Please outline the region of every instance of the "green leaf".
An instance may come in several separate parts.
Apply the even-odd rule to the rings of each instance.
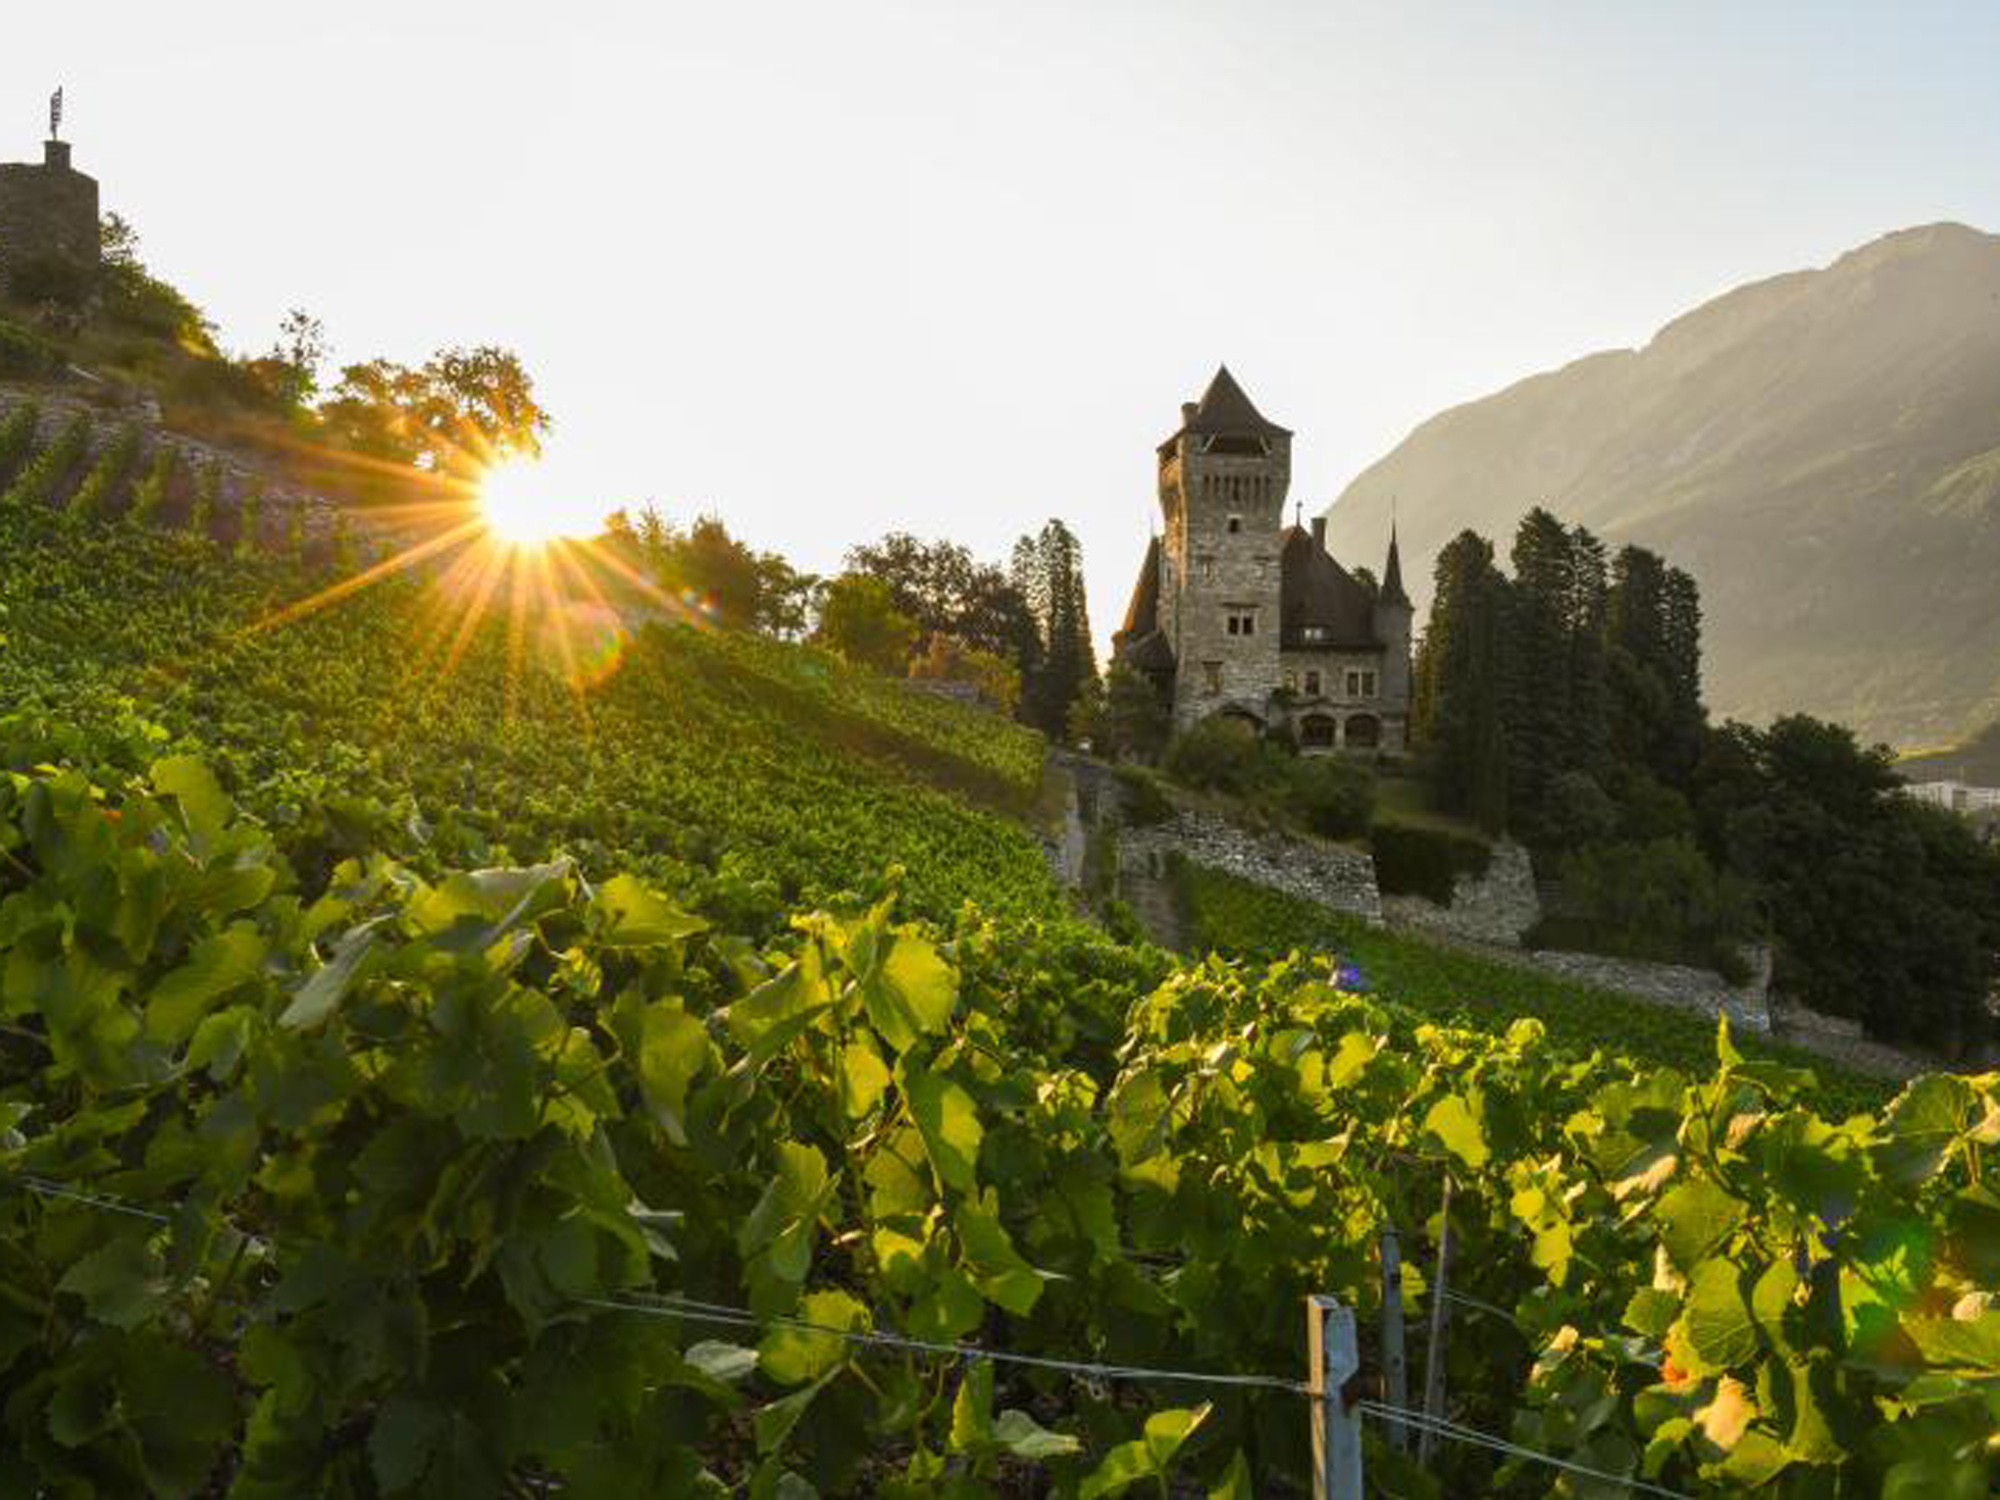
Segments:
[[[890,1082],[891,1074],[874,1047],[864,1034],[858,1034],[842,1048],[840,1063],[841,1098],[849,1119],[861,1119],[873,1109]]]
[[[710,1379],[726,1385],[737,1385],[758,1367],[759,1356],[756,1350],[720,1341],[704,1340],[691,1345],[684,1353],[685,1362]]]
[[[1963,1141],[1975,1137],[1995,1138],[2000,1129],[2000,1110],[1992,1111],[1981,1095],[1964,1078],[1949,1074],[1930,1074],[1913,1080],[1891,1103],[1883,1122],[1887,1138],[1873,1150],[1874,1159],[1883,1176],[1903,1187],[1917,1187],[1936,1173],[1949,1153]]]
[[[1966,1377],[2000,1378],[2000,1308],[1984,1310],[1969,1318],[1906,1318],[1902,1325],[1928,1365],[1947,1369]]]
[[[1745,1215],[1745,1205],[1707,1177],[1696,1177],[1672,1187],[1653,1207],[1652,1212],[1661,1225],[1660,1238],[1677,1267],[1685,1273],[1699,1264],[1737,1228]]]
[[[957,995],[957,977],[932,944],[912,935],[900,933],[889,936],[875,963],[863,977],[862,995],[871,1023],[891,1048],[900,1053],[908,1050],[921,1036],[939,1034],[948,1026]]]
[[[1624,1325],[1650,1338],[1662,1338],[1679,1313],[1681,1300],[1671,1292],[1647,1287],[1637,1290],[1628,1301],[1623,1316]]]
[[[991,1360],[979,1359],[967,1364],[954,1397],[949,1435],[949,1450],[960,1453],[976,1453],[988,1446],[994,1438],[992,1405],[994,1386],[994,1369]]]
[[[58,1290],[81,1296],[92,1318],[119,1328],[134,1329],[161,1309],[171,1288],[160,1259],[139,1235],[125,1235],[100,1247],[72,1265],[57,1284]]]
[[[1464,1098],[1454,1093],[1438,1100],[1427,1113],[1423,1128],[1437,1137],[1446,1148],[1468,1166],[1476,1170],[1484,1168],[1490,1155],[1481,1124]]]
[[[661,1002],[646,1007],[642,1014],[637,1068],[642,1094],[649,1112],[677,1146],[688,1145],[685,1123],[686,1096],[690,1084],[706,1065],[712,1052],[706,1026],[673,1003]]]
[[[823,1375],[812,1383],[787,1396],[759,1408],[753,1415],[753,1425],[759,1454],[769,1454],[781,1447],[818,1393],[835,1377],[837,1370]]]
[[[260,976],[268,950],[265,941],[251,923],[239,922],[197,944],[183,964],[164,977],[145,1000],[146,1033],[155,1040],[174,1046],[190,1036],[209,1008],[232,991]]]
[[[390,1395],[379,1409],[367,1443],[373,1472],[382,1489],[391,1493],[413,1487],[427,1469],[446,1427],[447,1414],[435,1405],[404,1393]]]
[[[1247,1459],[1243,1451],[1239,1449],[1234,1454],[1228,1467],[1216,1485],[1209,1490],[1207,1500],[1256,1500]]]
[[[215,852],[233,810],[232,804],[205,763],[191,755],[159,759],[151,768],[151,780],[155,789],[176,799],[186,828],[203,856]]]
[[[994,1442],[1018,1459],[1039,1462],[1071,1456],[1082,1451],[1082,1445],[1078,1438],[1044,1428],[1027,1413],[1018,1409],[1002,1411],[993,1426],[992,1435]]]
[[[805,1296],[796,1317],[801,1322],[818,1326],[810,1328],[781,1324],[772,1328],[759,1344],[758,1359],[765,1373],[780,1384],[795,1385],[820,1378],[841,1365],[848,1356],[848,1342],[837,1332],[868,1332],[872,1324],[866,1309],[846,1292],[829,1289]]]
[[[237,1424],[239,1414],[236,1393],[229,1377],[207,1357],[158,1335],[143,1333],[129,1340],[122,1352],[120,1379],[124,1419],[137,1437],[150,1493],[175,1498],[203,1490]]]
[[[333,957],[305,980],[286,1009],[279,1017],[279,1026],[300,1031],[316,1027],[327,1019],[345,996],[361,964],[375,942],[377,930],[392,918],[384,914],[349,930],[337,943]]]
[[[1173,1409],[1157,1412],[1147,1418],[1140,1438],[1116,1446],[1081,1483],[1077,1500],[1095,1500],[1099,1497],[1116,1494],[1142,1479],[1164,1477],[1179,1447],[1206,1418],[1212,1407],[1205,1405],[1189,1409]]]
[[[1706,1368],[1702,1373],[1718,1373],[1750,1362],[1758,1351],[1756,1326],[1742,1292],[1742,1272],[1727,1259],[1712,1259],[1701,1264],[1690,1279],[1685,1308],[1685,1324],[1689,1343]]]
[[[944,1184],[968,1192],[975,1190],[977,1161],[984,1132],[971,1094],[950,1077],[905,1064],[905,1091],[933,1167]]]
[[[627,874],[615,875],[598,888],[594,905],[601,918],[600,943],[613,947],[644,947],[673,945],[707,929],[709,924],[646,888],[637,878]]]
[[[1043,1278],[1019,1255],[1001,1222],[998,1191],[989,1187],[982,1195],[962,1200],[953,1218],[965,1253],[966,1267],[983,1296],[1016,1315],[1025,1317],[1032,1311],[1043,1289]]]

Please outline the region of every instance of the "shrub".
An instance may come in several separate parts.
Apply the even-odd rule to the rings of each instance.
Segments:
[[[1175,813],[1174,805],[1161,787],[1155,775],[1135,766],[1125,765],[1116,768],[1115,774],[1123,792],[1123,819],[1128,827],[1155,827],[1171,819]]]
[[[7,320],[0,320],[0,375],[21,378],[41,378],[60,372],[65,363],[61,350],[31,331]]]
[[[128,427],[100,453],[69,500],[67,506],[68,515],[77,520],[87,520],[105,513],[139,451],[140,435],[136,428]]]
[[[1374,789],[1373,776],[1364,766],[1332,757],[1321,756],[1293,761],[1289,776],[1292,807],[1311,831],[1329,838],[1355,838],[1367,833],[1373,816]]]
[[[1177,737],[1168,748],[1164,764],[1169,776],[1192,787],[1238,795],[1248,794],[1263,778],[1263,750],[1257,730],[1247,722],[1234,716],[1215,715],[1201,721]]]
[[[34,403],[25,403],[11,409],[0,425],[0,486],[4,486],[33,449],[38,429],[39,409]]]
[[[1378,885],[1384,894],[1421,896],[1443,906],[1450,903],[1457,877],[1482,875],[1490,865],[1491,846],[1478,838],[1444,830],[1397,823],[1378,823],[1372,829],[1371,841]]]
[[[0,503],[12,507],[44,506],[53,499],[60,485],[86,453],[90,432],[89,418],[79,414],[61,429],[55,438],[21,469],[12,481]]]

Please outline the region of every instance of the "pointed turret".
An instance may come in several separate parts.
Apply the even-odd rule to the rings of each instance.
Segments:
[[[1381,587],[1381,597],[1385,602],[1398,603],[1408,606],[1411,602],[1405,592],[1402,580],[1396,527],[1392,520],[1392,529]]]

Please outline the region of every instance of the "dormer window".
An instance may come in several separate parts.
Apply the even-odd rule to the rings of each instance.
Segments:
[[[1226,529],[1229,534],[1239,534],[1242,529],[1242,517],[1237,514],[1232,514],[1227,517]]]

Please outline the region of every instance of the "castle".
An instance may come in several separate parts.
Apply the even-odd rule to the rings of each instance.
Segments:
[[[1404,590],[1393,527],[1380,585],[1357,579],[1325,550],[1325,519],[1315,518],[1310,532],[1282,520],[1290,479],[1291,432],[1262,416],[1224,366],[1198,402],[1184,404],[1180,428],[1158,447],[1158,490],[1165,530],[1151,542],[1122,627],[1113,638],[1116,659],[1151,680],[1170,704],[1176,730],[1219,712],[1242,718],[1261,729],[1286,728],[1303,751],[1403,752],[1408,742],[1413,607]]]
[[[94,271],[100,260],[99,189],[95,179],[72,168],[69,143],[54,137],[60,118],[60,105],[52,101],[50,138],[44,142],[44,162],[0,164],[0,289],[15,290],[16,279],[29,270],[57,266],[80,272]]]

